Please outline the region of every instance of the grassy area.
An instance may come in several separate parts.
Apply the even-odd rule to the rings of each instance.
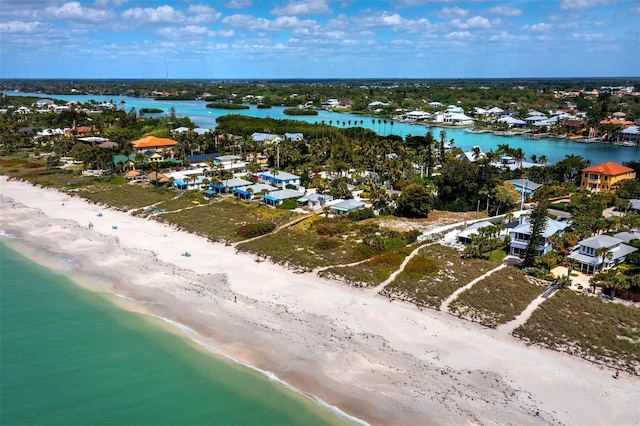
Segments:
[[[422,249],[420,253],[410,260],[403,271],[383,290],[383,294],[390,297],[402,299],[420,306],[427,306],[438,308],[444,299],[458,289],[489,270],[499,266],[499,262],[477,259],[462,259],[459,252],[455,249],[437,244],[432,244]]]
[[[559,292],[539,306],[528,321],[514,331],[514,335],[531,343],[572,354],[605,365],[635,374],[640,376],[640,311],[631,307],[615,303],[607,303],[597,298],[566,290]]]
[[[241,250],[268,257],[274,262],[307,269],[347,263],[363,260],[355,249],[355,244],[342,238],[328,237],[320,237],[316,234],[294,227],[285,229],[273,234],[245,243],[241,243],[237,247]]]
[[[96,183],[78,189],[77,194],[93,202],[98,203],[106,204],[122,210],[126,210],[139,208],[163,201],[169,200],[176,196],[176,191],[170,188],[145,185],[133,185],[126,183],[112,183],[105,179],[96,179]]]
[[[289,211],[272,209],[263,206],[258,208],[256,204],[237,203],[230,198],[208,204],[201,204],[195,207],[187,197],[183,203],[193,208],[176,212],[168,212],[158,216],[158,220],[169,223],[204,236],[216,241],[223,241],[236,242],[244,239],[235,232],[244,223],[269,222],[274,223],[278,226],[292,220],[296,214]],[[164,208],[162,205],[157,207]]]
[[[450,308],[451,312],[463,318],[478,322],[488,327],[495,327],[513,320],[537,297],[544,291],[544,287],[535,284],[527,280],[520,270],[511,265],[494,273],[473,285],[470,289],[464,291],[451,303]]]
[[[366,287],[371,287],[376,286],[388,279],[392,272],[398,269],[401,264],[405,259],[413,250],[416,246],[406,246],[401,248],[377,255],[366,261],[355,266],[333,267],[326,270],[320,273],[321,276],[325,276],[334,277],[345,281],[351,285]]]

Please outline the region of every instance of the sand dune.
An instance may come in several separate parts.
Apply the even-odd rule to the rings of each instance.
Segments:
[[[611,371],[571,356],[529,346],[498,330],[490,330],[443,313],[389,301],[367,290],[348,287],[312,274],[298,274],[268,262],[255,262],[254,257],[235,253],[234,249],[154,222],[95,205],[78,198],[1,177],[0,229],[24,240],[69,257],[80,265],[80,270],[92,272],[78,283],[96,290],[113,292],[127,297],[126,307],[188,326],[180,331],[238,360],[273,373],[295,387],[372,424],[542,424],[557,423],[577,425],[640,424],[640,379],[626,376],[613,381]],[[187,249],[192,257],[180,256]]]

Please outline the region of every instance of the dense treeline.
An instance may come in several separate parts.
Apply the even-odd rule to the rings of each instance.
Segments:
[[[194,80],[181,81],[141,80],[100,80],[96,81],[80,80],[2,80],[2,90],[18,90],[56,94],[90,94],[114,96],[156,97],[152,93],[163,92],[170,93],[171,99],[204,99],[208,101],[224,103],[237,103],[248,102],[263,105],[276,105],[292,107],[310,103],[316,107],[329,98],[349,100],[351,112],[365,112],[372,100],[390,104],[382,109],[380,116],[391,117],[398,108],[410,109],[429,109],[425,101],[438,101],[445,105],[458,105],[468,111],[477,106],[485,108],[495,106],[512,108],[524,112],[530,109],[545,111],[566,107],[567,100],[576,103],[582,112],[605,114],[614,111],[627,113],[627,119],[635,120],[640,117],[640,100],[638,96],[613,96],[613,87],[640,86],[640,79],[558,79],[432,80],[281,80],[257,81],[216,81]],[[561,99],[554,96],[554,90],[571,91],[588,90],[600,89],[600,96],[596,98],[582,96],[575,98]]]

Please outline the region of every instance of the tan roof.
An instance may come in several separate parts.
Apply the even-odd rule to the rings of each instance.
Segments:
[[[136,177],[140,175],[141,173],[139,171],[135,170],[130,170],[132,171],[128,171],[125,175],[125,177]]]
[[[170,181],[170,179],[166,176],[160,173],[153,171],[155,172],[150,172],[147,176],[150,181],[156,181],[159,183],[166,183]]]
[[[174,140],[166,138],[160,138],[153,136],[146,136],[146,137],[133,141],[132,144],[135,148],[147,148],[167,146],[173,146],[178,144],[178,142]]]
[[[583,173],[599,173],[605,175],[611,176],[615,176],[619,175],[633,172],[634,170],[628,167],[619,164],[614,162],[608,162],[589,167],[582,170]]]

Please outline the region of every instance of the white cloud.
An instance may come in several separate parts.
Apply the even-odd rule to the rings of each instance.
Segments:
[[[518,16],[522,15],[522,11],[523,10],[503,5],[499,5],[501,6],[496,6],[489,10],[490,13],[502,16]]]
[[[206,5],[190,5],[187,9],[187,13],[195,15],[195,16],[189,18],[189,21],[195,23],[208,23],[217,21],[221,16],[222,14],[214,9]]]
[[[491,27],[490,21],[486,18],[480,16],[476,16],[463,22],[458,19],[455,19],[450,22],[451,26],[458,29],[487,29]]]
[[[469,31],[456,31],[445,35],[445,38],[450,39],[467,39],[473,36],[472,35]]]
[[[5,34],[15,34],[22,33],[27,34],[36,32],[41,26],[41,22],[8,21],[0,23],[0,33]]]
[[[553,27],[553,25],[544,23],[537,23],[539,24],[535,24],[530,27],[532,31],[539,32],[546,32],[550,31]]]
[[[595,7],[599,5],[605,5],[611,2],[608,0],[563,0],[560,6],[561,9],[566,10],[581,10]]]
[[[610,37],[606,36],[601,33],[573,33],[572,38],[576,40],[593,42],[600,41],[610,41],[611,39]]]
[[[80,21],[99,22],[104,22],[114,18],[114,14],[111,10],[99,9],[84,6],[78,2],[68,2],[59,7],[45,7],[44,14],[50,19]]]
[[[136,21],[140,23],[173,23],[185,21],[185,17],[182,12],[177,11],[170,6],[160,6],[156,8],[134,8],[125,10],[122,14],[122,18],[129,20]]]
[[[232,0],[226,3],[225,2],[225,7],[234,9],[247,8],[251,6],[252,5],[251,0]]]
[[[324,14],[330,13],[331,11],[325,0],[305,0],[297,2],[292,1],[282,6],[277,7],[271,10],[271,14],[278,15],[301,15]]]
[[[242,29],[256,31],[269,31],[296,30],[302,28],[316,27],[316,22],[312,20],[301,20],[294,16],[283,16],[279,17],[274,20],[270,20],[263,18],[257,18],[251,15],[236,14],[223,18],[222,23],[225,25]]]
[[[155,32],[156,34],[162,37],[173,38],[178,38],[182,39],[184,38],[201,37],[205,36],[210,38],[214,33],[204,26],[188,25],[183,27],[164,27]]]
[[[451,8],[445,7],[438,14],[439,17],[444,18],[464,18],[469,15],[469,11],[467,10],[456,7]]]

